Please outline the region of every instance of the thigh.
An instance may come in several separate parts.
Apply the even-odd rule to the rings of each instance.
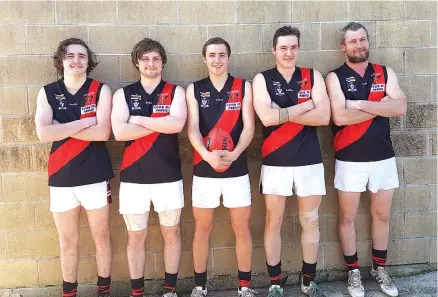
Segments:
[[[76,208],[80,205],[80,201],[76,197],[73,191],[73,187],[50,187],[50,211],[54,213],[62,213],[67,212]]]
[[[193,214],[195,226],[195,229],[210,230],[211,230],[213,224],[215,208],[203,208],[193,207]]]
[[[251,205],[251,193],[249,176],[245,174],[244,176],[229,178],[225,178],[221,179],[221,190],[223,198],[223,203],[224,207],[229,208],[235,208],[246,207]]]
[[[271,166],[262,165],[261,171],[260,182],[260,192],[263,194],[272,195],[289,196],[293,195],[293,190],[294,172],[293,167],[289,167]]]
[[[123,214],[123,218],[125,222],[128,231],[135,232],[146,230],[148,225],[149,212],[145,212],[147,213],[139,214]]]
[[[220,205],[221,187],[221,182],[219,178],[207,178],[203,177],[193,176],[192,195],[192,203],[193,207],[200,208],[216,208]]]
[[[180,209],[166,210],[159,212],[158,213],[160,225],[166,227],[172,227],[177,225],[180,223],[181,211],[181,207]]]
[[[369,166],[369,162],[347,162],[336,160],[335,165],[335,174],[334,187],[339,190],[346,192],[362,192],[366,191],[366,186],[368,182],[370,173]]]
[[[369,181],[368,188],[372,193],[376,193],[380,190],[388,190],[400,187],[399,186],[399,182],[395,158],[388,159],[374,162],[371,162],[371,169]]]
[[[309,196],[305,196],[305,197],[298,196],[298,211],[301,212],[307,212],[320,209],[319,208],[321,203],[322,197],[321,195],[313,195]]]
[[[151,200],[150,195],[150,185],[146,184],[139,184],[122,182],[120,183],[119,206],[119,212],[122,214],[143,214],[150,211],[150,204]]]
[[[77,198],[80,202],[84,209],[89,210],[94,210],[98,209],[103,208],[109,204],[108,187],[109,182],[105,181],[106,182],[102,182],[88,185],[80,186],[74,188],[74,192]]]
[[[324,168],[322,163],[318,164],[303,166],[294,167],[294,183],[296,195],[300,197],[313,196],[320,196],[326,194],[325,181],[324,172]]]
[[[265,195],[265,203],[267,215],[271,217],[279,218],[283,218],[284,213],[286,204],[286,198],[285,196],[273,195]]]
[[[340,215],[347,216],[351,216],[355,217],[358,211],[359,206],[360,202],[361,193],[353,192],[349,192],[339,191],[338,189],[338,199],[339,211]]]
[[[371,213],[374,214],[380,213],[381,214],[389,215],[391,209],[392,201],[394,190],[390,189],[392,190],[381,190],[377,191],[377,193],[370,192],[370,200],[371,198],[370,205]]]
[[[104,233],[109,232],[110,225],[109,220],[109,205],[107,205],[102,208],[95,209],[89,210],[86,209],[86,213],[88,222],[92,236],[97,235]]]
[[[184,197],[183,184],[182,180],[179,181],[166,183],[152,184],[150,186],[151,200],[154,206],[154,210],[158,213],[166,211],[170,211],[180,209],[184,207]]]
[[[251,215],[251,208],[252,207],[248,206],[246,207],[230,208],[229,210],[231,222],[234,229],[234,226],[238,227],[242,225],[244,225],[248,226],[249,224],[250,219]]]
[[[64,212],[54,212],[53,214],[55,225],[57,229],[60,239],[71,239],[79,237],[79,218],[81,210],[81,207],[77,206],[77,207],[68,211]]]

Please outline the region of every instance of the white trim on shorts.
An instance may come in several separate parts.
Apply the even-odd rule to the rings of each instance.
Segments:
[[[399,183],[395,157],[379,161],[367,162],[351,162],[336,160],[335,165],[335,170],[334,187],[339,190],[347,192],[365,192],[367,187],[371,192],[376,193],[380,190],[388,190],[400,187]]]
[[[122,182],[120,183],[119,202],[119,210],[120,214],[142,214],[150,211],[151,202],[153,203],[154,209],[158,213],[163,211],[181,209],[184,207],[184,203],[183,180],[173,182],[152,184],[141,184]]]
[[[285,196],[292,196],[294,193],[298,196],[303,197],[315,195],[326,195],[324,168],[323,164],[319,162],[319,164],[300,166],[287,167],[262,165],[260,180],[260,188],[262,194],[267,194]]]
[[[234,208],[250,206],[251,204],[251,193],[249,175],[247,174],[243,176],[224,178],[212,178],[193,176],[192,197],[192,206],[199,208],[216,208],[220,206],[220,197],[222,194],[224,207],[229,208]]]
[[[81,205],[87,210],[93,210],[102,208],[108,205],[110,192],[107,191],[109,181],[73,187],[56,187],[50,186],[50,212],[65,212],[73,209]]]

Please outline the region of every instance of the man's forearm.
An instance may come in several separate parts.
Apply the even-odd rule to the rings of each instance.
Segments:
[[[138,125],[131,124],[127,123],[122,123],[124,124],[118,124],[119,128],[118,126],[115,130],[114,128],[114,135],[117,141],[128,141],[137,139],[151,134],[156,132]]]
[[[345,109],[342,113],[341,115],[335,116],[334,116],[333,120],[336,125],[340,126],[357,124],[366,121],[375,117],[375,115],[362,111],[354,109]]]
[[[330,120],[330,111],[322,110],[317,108],[306,112],[299,116],[295,117],[292,121],[292,122],[304,125],[311,126],[317,126],[328,125],[328,124]]]
[[[390,117],[399,116],[404,114],[406,109],[406,104],[404,100],[393,100],[389,100],[381,101],[370,101],[364,100],[360,102],[359,106],[359,110],[376,115],[384,117]]]
[[[98,125],[100,124],[93,126],[92,126],[82,130],[78,132],[71,136],[71,137],[82,140],[89,141],[106,141],[108,140],[111,133],[111,128],[104,125]]]
[[[87,128],[87,124],[81,120],[78,120],[70,122],[61,124],[53,124],[38,128],[37,131],[40,141],[44,142],[48,142],[59,141],[68,138],[82,130]]]
[[[181,132],[184,126],[184,121],[177,117],[168,115],[169,116],[155,118],[149,117],[139,117],[139,124],[143,127],[155,131],[162,133],[168,134],[177,133]]]

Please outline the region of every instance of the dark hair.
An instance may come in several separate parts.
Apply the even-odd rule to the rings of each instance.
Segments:
[[[52,57],[54,61],[54,66],[57,70],[57,72],[60,76],[64,75],[63,61],[67,52],[67,47],[71,45],[80,45],[86,48],[88,57],[88,65],[86,70],[87,76],[98,64],[95,53],[90,50],[90,49],[84,41],[78,38],[69,38],[60,42],[57,49]]]
[[[355,31],[362,29],[366,32],[367,38],[369,41],[369,36],[368,31],[365,26],[357,22],[349,22],[345,27],[340,30],[340,43],[343,44],[345,43],[345,37],[346,33],[348,30]]]
[[[226,47],[228,56],[232,55],[231,54],[231,49],[229,43],[222,38],[218,37],[212,37],[214,38],[210,38],[204,45],[202,49],[202,54],[205,58],[206,54],[206,51],[208,46],[214,44],[224,44]]]
[[[167,63],[167,57],[166,52],[163,46],[157,41],[148,38],[144,38],[144,39],[138,42],[134,47],[131,53],[132,62],[134,66],[138,69],[138,60],[141,59],[144,54],[147,53],[155,51],[159,54],[162,60],[163,66]]]
[[[290,25],[288,26],[284,26],[278,29],[277,30],[274,35],[273,40],[273,48],[276,48],[276,46],[278,42],[278,38],[282,36],[288,36],[293,35],[291,36],[296,36],[298,40],[298,47],[300,44],[300,36],[301,34],[298,28],[294,27],[291,27]]]

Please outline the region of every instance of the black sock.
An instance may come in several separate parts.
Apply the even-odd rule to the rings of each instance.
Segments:
[[[105,278],[103,277],[98,276],[97,286],[98,292],[98,296],[101,297],[105,296],[105,294],[109,296],[110,292],[111,277],[110,276]]]
[[[387,250],[377,250],[373,248],[372,249],[372,253],[373,269],[377,269],[379,267],[384,267],[386,266]]]
[[[144,277],[140,277],[142,278],[135,279],[131,279],[131,284],[132,290],[131,295],[134,297],[139,296],[143,296],[144,292]]]
[[[303,285],[305,286],[309,286],[311,281],[315,281],[314,280],[316,273],[316,267],[317,263],[311,264],[307,263],[303,261],[302,271],[303,275]]]
[[[277,285],[281,286],[282,285],[281,274],[282,273],[281,268],[281,260],[279,263],[274,266],[267,264],[268,272],[269,278],[270,276],[271,285]]]
[[[238,278],[239,288],[246,287],[250,287],[251,281],[251,271],[247,272],[243,272],[239,270],[238,271]]]
[[[203,288],[203,290],[205,290],[207,281],[207,271],[200,273],[194,272],[195,274],[195,286],[198,286]]]
[[[165,280],[163,286],[164,293],[166,293],[173,292],[176,288],[177,279],[178,273],[172,274],[165,272]]]
[[[71,283],[63,281],[63,297],[76,297],[77,295],[77,289],[78,285],[77,280],[75,283]]]
[[[347,265],[348,271],[349,271],[360,268],[359,267],[359,264],[357,255],[357,251],[354,255],[350,256],[344,255],[344,259]]]

